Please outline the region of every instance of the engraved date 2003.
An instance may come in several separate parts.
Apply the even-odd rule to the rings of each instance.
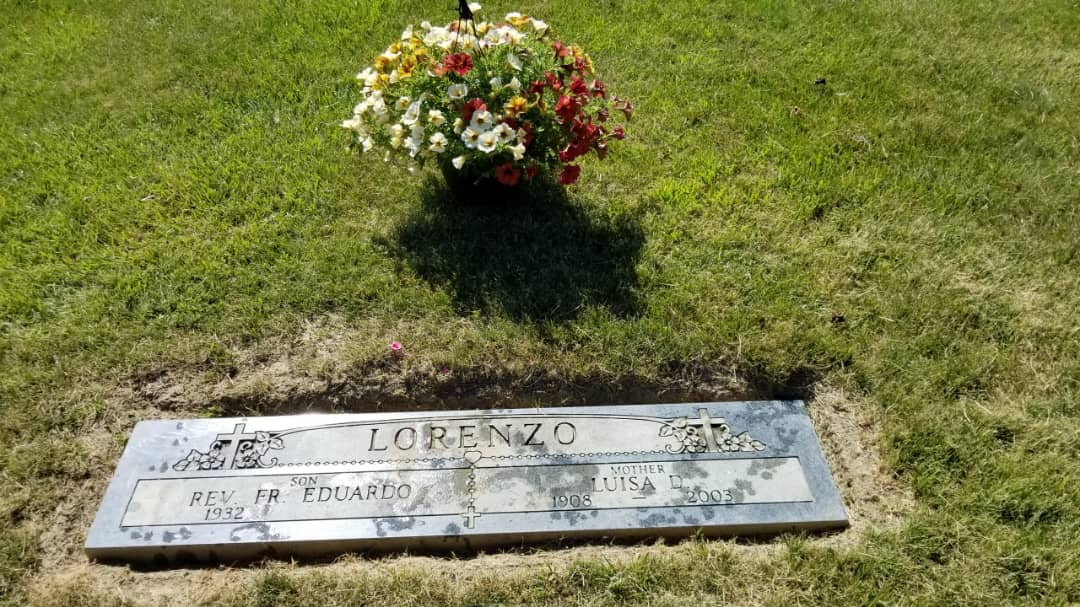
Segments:
[[[731,489],[714,489],[710,490],[698,489],[686,491],[687,504],[723,504],[735,502],[735,497]]]

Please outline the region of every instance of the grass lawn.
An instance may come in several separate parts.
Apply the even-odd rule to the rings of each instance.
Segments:
[[[375,157],[349,156],[339,124],[360,96],[353,75],[410,22],[451,20],[451,0],[186,0],[0,0],[0,524],[0,603],[52,605],[474,605],[528,603],[555,605],[979,605],[1080,603],[1080,6],[1075,0],[697,1],[485,2],[489,18],[515,9],[536,15],[591,53],[609,87],[636,102],[629,138],[557,200],[507,209],[449,208],[435,172],[419,179]],[[692,541],[675,546],[581,547],[452,559],[399,556],[307,566],[273,563],[234,568],[146,572],[87,564],[80,543],[131,427],[138,419],[230,414],[656,401],[804,396],[817,419],[846,424],[874,449],[826,439],[845,498],[865,521],[837,537],[784,537],[766,542]],[[404,361],[387,360],[390,339],[406,344]],[[872,482],[844,482],[869,461]],[[883,516],[905,493],[910,505]]]

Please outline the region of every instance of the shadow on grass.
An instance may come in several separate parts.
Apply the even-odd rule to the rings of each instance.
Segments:
[[[527,322],[564,321],[574,319],[588,306],[603,306],[619,317],[632,317],[639,312],[636,267],[645,238],[639,225],[624,215],[613,219],[591,215],[568,199],[562,187],[550,182],[538,182],[511,199],[478,201],[460,200],[439,180],[431,177],[424,186],[421,204],[400,224],[388,244],[398,257],[431,285],[449,292],[460,314],[504,315],[514,320]]]

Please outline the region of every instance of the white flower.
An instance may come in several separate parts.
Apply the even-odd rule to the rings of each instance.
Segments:
[[[451,85],[448,89],[448,95],[453,99],[458,99],[456,100],[464,99],[468,92],[468,87],[463,83],[458,83]]]
[[[380,98],[378,98],[372,107],[372,111],[375,115],[377,124],[385,124],[389,119],[389,113],[385,102]]]
[[[465,157],[462,155],[452,159],[452,164],[456,169],[460,170],[463,166],[465,162]]]
[[[530,19],[532,25],[535,31],[542,35],[548,30],[549,26],[543,21],[535,19]]]
[[[363,152],[367,152],[371,150],[374,146],[374,140],[368,135],[361,143]]]
[[[410,105],[411,101],[408,96],[400,97],[396,103],[396,109],[401,110],[406,110]]]
[[[510,22],[517,20],[522,18],[524,16],[519,12],[513,12],[507,13],[505,17],[505,21]]]
[[[360,81],[365,81],[365,83],[370,76],[375,73],[370,66],[364,69],[364,70],[357,74],[356,79]]]
[[[418,100],[409,106],[401,120],[402,123],[406,125],[413,125],[419,121],[421,101]]]
[[[516,53],[512,52],[507,55],[507,60],[509,64],[514,70],[519,71],[523,70],[523,64],[521,59]]]
[[[452,36],[449,30],[444,27],[432,27],[425,35],[423,39],[425,46],[440,46],[445,42],[449,41],[452,42]]]
[[[519,160],[523,159],[526,149],[523,143],[519,143],[509,147],[510,150],[513,154],[515,160]]]
[[[461,135],[462,140],[468,148],[473,149],[477,147],[481,132],[474,129],[470,126],[463,131]]]
[[[425,30],[430,30],[432,27],[431,23],[426,20],[421,22],[420,27]]]
[[[424,143],[425,136],[425,132],[423,127],[419,125],[415,125],[411,131],[410,136],[406,144],[411,157],[415,157],[421,150]]]
[[[354,117],[343,121],[340,125],[342,128],[350,130],[359,131],[361,127],[361,121],[359,117],[354,115]]]
[[[482,10],[482,6],[480,3],[476,2],[470,2],[468,5],[470,10],[474,13],[480,12]]]
[[[518,142],[524,144],[527,136],[527,131],[521,128],[516,130],[516,138]]]
[[[412,24],[409,24],[405,31],[402,33],[401,38],[402,41],[406,41],[410,40],[413,34],[413,28]]]
[[[440,127],[444,124],[446,120],[444,115],[441,111],[436,109],[431,109],[428,114],[428,119],[429,123],[436,127]]]
[[[489,154],[494,151],[498,143],[498,138],[492,130],[479,135],[476,146],[479,150]]]
[[[464,128],[464,123],[463,118],[459,117],[455,119],[453,127],[455,134],[461,134]]]
[[[430,145],[429,148],[433,153],[442,153],[447,149],[448,141],[445,135],[441,132],[437,132],[429,138]]]
[[[514,129],[505,123],[501,123],[495,127],[493,131],[497,138],[499,143],[506,144],[514,140],[516,135]]]
[[[422,143],[425,137],[425,131],[424,127],[420,125],[415,125],[412,129],[410,133],[410,139],[411,139],[417,142]]]
[[[507,86],[509,88],[513,91],[516,92],[520,91],[522,87],[522,83],[514,76]]]
[[[504,85],[501,77],[496,76],[489,81],[491,88],[495,90],[503,88]]]
[[[404,140],[404,129],[402,125],[398,124],[394,124],[386,128],[391,138],[390,143],[391,147],[396,149],[402,147]]]
[[[493,118],[491,113],[485,110],[474,111],[470,124],[471,128],[480,131],[485,131],[491,128],[493,122]]]

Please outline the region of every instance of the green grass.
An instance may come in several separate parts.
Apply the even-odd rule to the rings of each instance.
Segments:
[[[350,330],[354,380],[376,372],[389,338],[405,342],[412,365],[446,365],[475,385],[549,376],[561,386],[599,386],[615,397],[684,376],[742,374],[761,394],[804,391],[821,380],[861,396],[883,424],[890,468],[914,488],[918,507],[903,524],[840,549],[787,539],[776,556],[737,565],[723,544],[701,543],[709,558],[643,556],[626,564],[584,560],[538,577],[487,579],[464,585],[417,571],[350,580],[278,569],[221,601],[239,605],[409,603],[681,604],[738,595],[762,604],[1067,604],[1080,602],[1080,113],[1080,5],[1076,1],[822,2],[487,2],[490,15],[517,9],[538,15],[591,52],[610,88],[635,100],[631,137],[603,163],[588,164],[580,185],[540,207],[485,210],[446,208],[435,176],[417,180],[375,158],[349,156],[338,125],[359,97],[352,76],[410,21],[449,19],[451,3],[357,0],[179,2],[0,0],[0,473],[8,489],[0,499],[0,601],[22,604],[39,568],[42,525],[70,486],[94,475],[77,439],[107,426],[110,396],[121,386],[163,373],[231,375],[251,353],[273,353],[311,321],[333,316]],[[81,604],[114,604],[118,599],[73,590]],[[592,392],[568,389],[557,398],[588,401]],[[212,414],[219,402],[186,413]]]

